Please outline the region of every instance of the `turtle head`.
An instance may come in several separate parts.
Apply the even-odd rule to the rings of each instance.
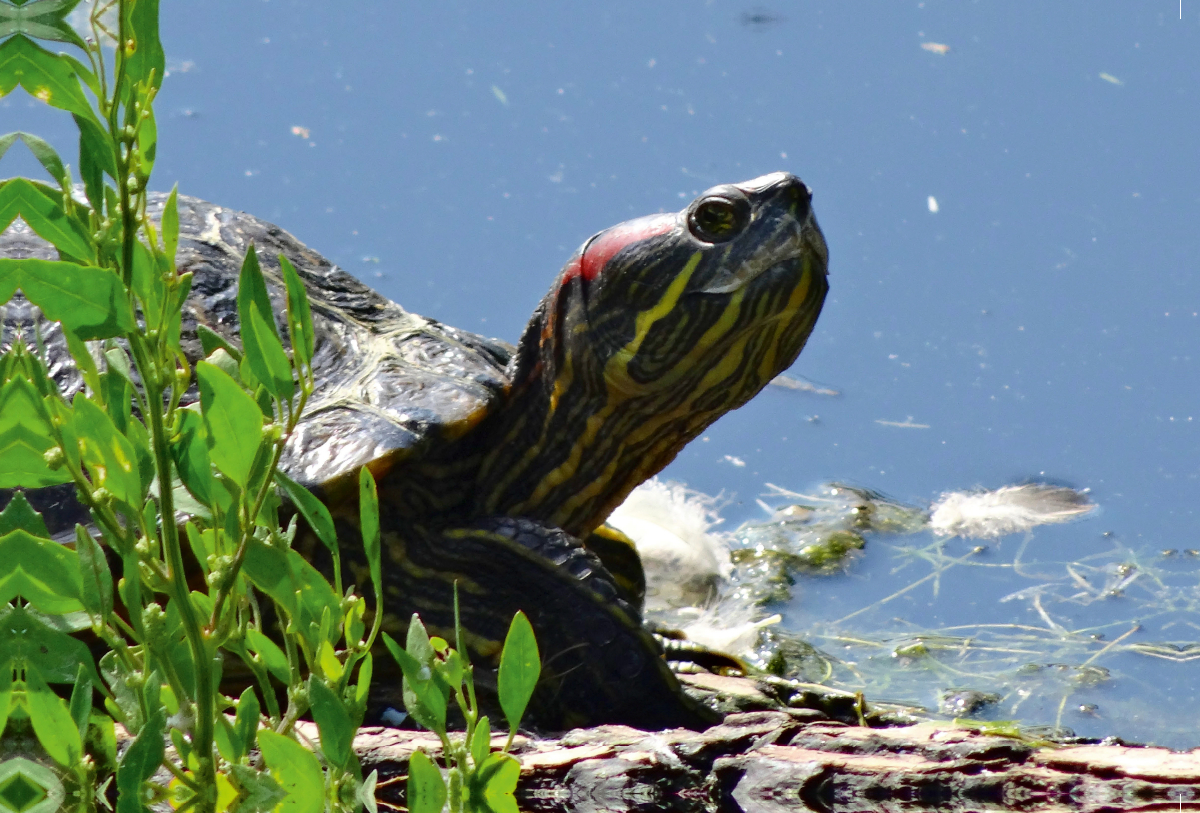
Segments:
[[[590,531],[640,482],[662,469],[686,443],[722,414],[745,403],[797,357],[813,327],[826,293],[827,248],[810,207],[811,191],[792,174],[776,173],[745,182],[713,187],[679,213],[654,215],[619,224],[590,238],[568,262],[527,328],[513,362],[513,405],[524,413],[505,422],[512,431],[495,441],[493,459],[523,462],[487,491],[492,510],[536,516],[578,534]]]

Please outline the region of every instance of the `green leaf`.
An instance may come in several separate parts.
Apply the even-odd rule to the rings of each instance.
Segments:
[[[142,794],[142,783],[154,775],[162,763],[165,753],[164,739],[165,711],[160,708],[148,720],[121,758],[116,775],[116,783],[119,793],[116,813],[143,813]]]
[[[164,329],[168,346],[177,353],[182,354],[181,335],[183,314],[186,301],[190,293],[193,277],[192,271],[178,275],[178,284],[174,292],[175,296],[174,306],[169,309],[167,325]],[[168,261],[163,257],[158,257],[160,267],[165,275],[168,271]]]
[[[66,42],[83,49],[86,45],[65,18],[81,0],[43,0],[24,4],[17,2],[0,6],[0,39],[15,33],[25,34],[33,38]]]
[[[177,436],[171,446],[171,451],[180,479],[194,497],[206,506],[213,507],[217,495],[211,462],[208,450],[208,442],[202,415],[191,409],[183,409],[178,412],[179,419]]]
[[[520,775],[520,762],[510,754],[496,752],[489,755],[476,769],[469,781],[471,799],[477,805],[476,810],[488,811],[492,813],[520,813],[514,795]]]
[[[246,641],[249,648],[261,657],[269,672],[277,679],[287,685],[290,681],[290,667],[285,653],[268,636],[253,628],[249,628],[246,634]]]
[[[243,750],[238,754],[238,759],[255,746],[256,736],[260,721],[260,705],[253,687],[247,687],[240,697],[238,702],[234,727]]]
[[[43,679],[53,683],[69,683],[75,680],[81,663],[93,677],[97,677],[88,645],[48,625],[28,609],[10,606],[0,612],[0,663],[17,660],[34,664]]]
[[[246,363],[250,366],[254,377],[265,386],[272,395],[283,400],[290,400],[293,393],[292,372],[275,327],[273,311],[254,245],[248,247],[240,272],[237,300],[241,334]]]
[[[442,774],[423,751],[418,750],[413,752],[408,764],[407,800],[409,813],[441,813],[446,801],[447,791]]]
[[[197,324],[197,333],[202,345],[202,351],[209,361],[220,366],[228,373],[232,375],[231,370],[235,370],[242,357],[241,351],[236,348],[222,336],[205,325]],[[232,360],[231,368],[227,369],[211,357],[219,349],[224,350]]]
[[[22,217],[31,229],[53,244],[59,251],[63,259],[72,259],[84,263],[94,263],[96,258],[95,249],[88,231],[81,221],[71,216],[64,210],[62,192],[47,185],[21,178],[13,178],[0,184],[0,223],[7,225],[16,216]]]
[[[512,731],[516,730],[536,686],[540,673],[540,656],[532,627],[524,613],[519,610],[513,618],[502,650],[497,680],[500,705]]]
[[[242,570],[257,587],[277,602],[286,612],[299,633],[314,653],[318,650],[321,640],[319,634],[321,617],[327,607],[337,626],[341,623],[340,600],[323,576],[296,551],[268,546],[256,539],[250,539]]]
[[[3,142],[7,139],[19,138],[28,148],[43,167],[59,184],[62,190],[69,191],[70,183],[63,164],[57,153],[49,143],[39,137],[32,134],[19,131],[0,138],[0,157],[4,154],[8,146]]]
[[[155,262],[152,252],[141,240],[136,240],[133,246],[132,288],[141,302],[143,314],[146,318],[147,328],[155,330],[160,328],[163,315],[162,308],[166,291],[164,282]]]
[[[216,725],[214,729],[214,740],[219,753],[223,759],[229,762],[237,762],[244,751],[243,745],[238,738],[237,733],[224,714],[217,716]]]
[[[269,772],[256,770],[248,766],[238,764],[230,765],[230,771],[242,795],[238,800],[237,810],[256,811],[275,811],[279,803],[286,798],[286,793],[272,777]]]
[[[152,107],[145,107],[144,115],[138,127],[137,137],[139,164],[140,173],[145,176],[149,176],[152,172],[157,150],[157,127]],[[147,0],[139,0],[138,6]]]
[[[27,663],[25,667],[25,700],[33,728],[38,740],[52,758],[64,767],[73,767],[82,756],[82,742],[78,728],[66,703],[49,689],[36,667]]]
[[[335,526],[328,508],[308,489],[291,479],[281,471],[277,470],[275,474],[276,481],[281,485],[289,500],[295,505],[306,522],[325,546],[337,557],[339,551]]]
[[[367,699],[373,674],[373,656],[371,652],[367,652],[360,663],[358,679],[355,689],[355,702],[361,711]]]
[[[128,731],[135,734],[141,731],[143,720],[140,697],[131,686],[132,673],[127,665],[111,650],[100,657],[99,666],[102,675],[114,697],[105,699],[105,707],[115,719],[121,722]]]
[[[93,389],[99,392],[117,431],[128,436],[131,412],[132,387],[121,371],[114,369],[110,365],[109,369],[99,376],[99,386]],[[123,353],[116,347],[108,352],[114,357],[124,357]],[[84,347],[80,349],[86,354],[88,348]],[[73,348],[72,355],[78,359]]]
[[[179,223],[177,193],[177,183],[169,195],[162,212],[161,225],[162,237],[165,255],[173,264],[177,254],[179,238]]]
[[[71,717],[81,738],[86,736],[88,723],[92,709],[93,699],[93,682],[87,668],[81,664],[77,672],[75,683],[72,688],[69,706]]]
[[[305,287],[291,262],[281,253],[279,259],[287,295],[287,308],[289,329],[293,351],[299,367],[310,368],[314,347],[314,332],[310,305]]]
[[[0,662],[0,736],[4,733],[6,727],[12,703],[13,679],[13,665],[9,662]]]
[[[154,481],[156,474],[152,443],[149,432],[143,423],[134,416],[127,420],[125,435],[134,451],[140,481],[142,485],[141,495],[143,500],[147,497],[149,485]]]
[[[7,302],[16,290],[21,289],[29,300],[40,307],[47,318],[61,322],[79,338],[84,340],[112,338],[133,331],[136,326],[133,315],[119,278],[112,271],[92,266],[81,266],[71,262],[30,259],[20,260],[0,259],[0,304]]]
[[[350,605],[346,612],[345,634],[348,644],[356,644],[362,641],[365,630],[364,618],[366,610],[366,601],[361,597],[357,597]]]
[[[92,208],[98,212],[103,211],[104,197],[104,172],[111,177],[115,176],[114,146],[107,132],[91,118],[75,115],[73,117],[79,131],[80,174],[84,185],[87,198]]]
[[[87,469],[94,486],[106,488],[114,498],[136,513],[142,504],[142,484],[136,453],[128,439],[117,431],[111,419],[103,410],[81,393],[76,393],[72,403],[81,459]]]
[[[71,481],[70,471],[64,467],[57,470],[50,469],[44,457],[47,450],[57,447],[48,415],[39,394],[25,377],[18,375],[0,387],[0,459],[5,460],[0,470],[0,488],[26,487],[37,488]]]
[[[18,34],[0,45],[0,96],[7,95],[19,83],[29,94],[50,105],[83,116],[94,116],[76,75],[72,61],[41,48],[25,36]]]
[[[258,736],[260,748],[265,763],[286,794],[283,800],[275,810],[279,813],[323,813],[325,799],[324,776],[317,758],[300,744],[289,738],[269,730],[262,730]]]
[[[159,36],[159,0],[137,0],[137,2],[126,4],[128,29],[134,41],[134,52],[126,57],[125,67],[129,80],[135,83],[149,83],[156,88],[161,87],[165,68],[165,56]]]
[[[240,323],[244,326],[247,320],[246,316],[252,309],[257,310],[268,324],[270,330],[274,331],[273,309],[254,245],[250,244],[247,249],[239,275],[237,298],[237,304]]]
[[[413,653],[413,626],[421,624],[415,613],[409,629],[409,646],[407,651],[401,648],[386,632],[382,635],[385,645],[404,673],[403,696],[406,709],[419,724],[428,730],[440,733],[445,733],[446,713],[451,689],[432,668],[432,648],[428,648],[428,639],[426,635],[425,643],[429,656],[427,661]],[[421,651],[419,644],[415,649]],[[424,632],[423,626],[419,629]]]
[[[320,641],[317,656],[318,669],[316,671],[331,680],[337,681],[341,676],[344,670],[343,664],[337,657],[335,650],[329,640],[329,630],[325,628],[324,622],[327,615],[322,616],[322,628],[319,637]]]
[[[195,367],[200,394],[210,459],[220,471],[241,488],[245,489],[262,437],[262,415],[253,399],[231,378],[217,367],[205,361],[199,361]]]
[[[67,344],[69,352],[83,378],[86,388],[95,394],[101,389],[98,367],[95,360],[91,355],[85,342],[67,330],[64,334],[64,338]],[[103,392],[98,397],[103,404]]]
[[[85,608],[80,599],[82,588],[77,554],[52,540],[35,537],[24,530],[16,529],[0,538],[0,562],[7,563],[0,573],[0,606],[20,595],[40,611],[52,615],[61,615],[81,611]]]
[[[490,722],[487,716],[482,716],[478,722],[470,744],[470,748],[473,762],[476,767],[480,766],[490,753],[491,745],[491,739]]]
[[[243,330],[242,335],[246,357],[254,370],[255,374],[273,396],[283,401],[290,401],[294,394],[294,385],[291,367],[281,342],[272,327],[268,327],[266,322],[258,310],[252,307],[248,313],[248,322],[242,322]]]
[[[381,544],[379,510],[376,482],[368,468],[364,465],[360,471],[360,517],[361,531],[365,552],[376,597],[381,598],[383,594],[383,588],[381,570]]]
[[[333,765],[345,771],[353,769],[352,763],[356,761],[352,746],[355,728],[340,698],[318,677],[311,675],[308,682],[309,696],[313,717],[318,726],[321,749],[327,760]]]
[[[39,538],[50,538],[50,534],[40,513],[36,512],[27,500],[23,491],[18,490],[14,492],[12,497],[8,504],[0,514],[0,537],[14,530],[21,529]]]
[[[76,525],[76,552],[78,556],[81,575],[81,583],[80,598],[87,612],[105,620],[113,609],[113,579],[105,554],[93,537],[80,525]]]
[[[356,800],[360,802],[369,813],[377,813],[377,806],[375,796],[375,792],[378,779],[378,774],[377,770],[373,770],[359,786],[355,793]]]

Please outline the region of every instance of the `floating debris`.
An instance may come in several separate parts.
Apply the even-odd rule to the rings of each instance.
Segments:
[[[635,541],[646,575],[646,611],[655,612],[687,607],[703,607],[712,603],[720,587],[729,577],[733,568],[725,537],[713,530],[722,522],[716,509],[721,499],[690,490],[681,484],[653,478],[634,490],[609,518],[608,523]]]
[[[990,491],[944,492],[930,510],[930,529],[937,535],[984,539],[1028,531],[1040,525],[1068,522],[1093,511],[1096,506],[1089,500],[1086,490],[1078,491],[1069,487],[1032,483],[1005,487]]]
[[[757,7],[749,11],[743,12],[741,16],[741,21],[743,25],[761,30],[778,24],[786,20],[783,16],[771,10],[761,7]]]
[[[769,383],[776,386],[797,391],[810,392],[818,395],[829,396],[840,396],[840,392],[830,388],[824,387],[806,379],[781,374],[772,379]]]
[[[1123,86],[1124,82],[1116,77],[1105,72],[1100,72],[1098,75],[1101,79],[1111,84],[1119,86]]]
[[[920,46],[923,50],[940,55],[944,55],[949,52],[950,46],[946,44],[933,42],[925,42],[920,44]]]
[[[904,421],[894,421],[882,419],[876,419],[875,423],[886,426],[902,428],[925,429],[932,428],[927,424],[913,423],[911,415]]]

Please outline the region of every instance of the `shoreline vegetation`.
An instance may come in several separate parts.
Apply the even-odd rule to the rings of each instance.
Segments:
[[[80,136],[75,169],[44,139],[21,130],[0,136],[0,159],[19,143],[36,157],[52,183],[17,177],[0,179],[0,228],[7,256],[0,258],[0,306],[15,333],[0,361],[0,485],[5,497],[0,526],[0,697],[0,804],[23,813],[56,810],[138,812],[148,807],[190,811],[375,811],[376,772],[365,773],[351,743],[366,711],[376,641],[382,639],[404,673],[405,707],[426,729],[439,734],[438,762],[419,757],[409,763],[410,810],[484,810],[513,813],[518,760],[507,752],[538,678],[540,660],[529,622],[518,613],[502,646],[498,686],[500,704],[509,723],[508,742],[492,747],[488,717],[480,715],[466,651],[428,633],[414,615],[403,648],[380,631],[382,590],[378,504],[374,479],[364,467],[358,478],[359,519],[370,578],[363,595],[343,587],[333,518],[319,500],[277,471],[283,448],[314,389],[312,318],[304,285],[286,257],[280,257],[287,305],[277,324],[254,247],[245,254],[236,295],[242,347],[200,330],[205,359],[191,366],[181,347],[182,309],[193,279],[174,265],[181,231],[175,190],[153,220],[146,204],[157,146],[154,104],[165,70],[156,0],[33,0],[0,4],[0,97],[17,90],[72,117]],[[298,517],[281,525],[282,492],[333,556],[331,581],[291,548]],[[83,510],[69,546],[55,539],[24,491],[60,510],[75,498]],[[251,676],[239,698],[221,693],[223,671],[235,662]],[[446,733],[451,696],[467,726],[465,734]],[[266,634],[271,617],[285,621],[281,637]],[[307,715],[317,727],[305,735],[296,724]],[[75,368],[55,380],[68,353]],[[38,257],[43,240],[58,258]]]

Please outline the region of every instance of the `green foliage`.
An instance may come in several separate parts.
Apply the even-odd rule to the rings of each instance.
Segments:
[[[460,644],[457,651],[441,638],[431,638],[417,615],[411,617],[405,649],[384,632],[385,644],[404,674],[403,695],[407,712],[423,727],[439,735],[446,764],[446,777],[423,751],[416,751],[410,760],[407,796],[409,811],[440,811],[448,799],[451,813],[519,813],[514,795],[520,772],[520,762],[508,752],[540,673],[540,658],[531,625],[523,613],[518,611],[505,638],[497,680],[501,706],[511,726],[508,738],[499,751],[492,751],[490,719],[480,714],[473,681],[473,668]],[[467,726],[461,738],[449,736],[445,720],[452,695]],[[455,582],[456,639],[461,642],[462,632],[458,617],[458,596]]]
[[[247,252],[239,281],[240,349],[203,328],[199,334],[208,358],[191,367],[180,343],[182,312],[192,279],[174,266],[180,235],[177,193],[172,191],[156,220],[145,194],[158,150],[153,104],[166,68],[155,0],[89,1],[88,37],[80,37],[65,20],[80,0],[33,0],[0,4],[0,97],[21,89],[31,97],[70,114],[79,131],[78,172],[86,202],[79,199],[69,165],[47,141],[23,131],[0,136],[0,158],[18,144],[30,150],[52,181],[0,178],[0,230],[19,218],[57,249],[58,260],[0,258],[0,305],[20,295],[57,323],[85,386],[68,401],[49,374],[41,335],[19,337],[0,360],[0,488],[31,489],[70,483],[90,515],[90,527],[75,526],[74,550],[51,539],[46,525],[19,490],[0,517],[0,733],[11,724],[31,732],[76,788],[90,788],[115,777],[119,811],[133,813],[164,799],[181,810],[219,810],[350,810],[373,803],[374,774],[364,780],[351,744],[364,713],[381,613],[367,631],[365,598],[342,591],[339,572],[332,586],[290,546],[295,530],[279,526],[280,487],[338,561],[338,543],[329,511],[308,492],[276,471],[284,445],[312,392],[313,324],[305,289],[295,268],[282,256],[288,344],[284,345],[255,250]],[[362,483],[374,598],[382,595],[375,481],[364,471]],[[254,683],[235,699],[220,692],[222,670],[238,664]],[[293,724],[310,712],[321,733],[316,756],[299,739]],[[85,629],[109,647],[97,670],[88,647],[69,633]],[[207,581],[200,591],[186,579],[184,539]],[[113,734],[114,717],[136,738],[118,762]],[[265,625],[264,601],[286,628],[280,640]],[[56,53],[37,41],[65,43],[75,54]],[[76,793],[81,810],[95,810],[95,797]],[[173,519],[180,509],[191,515],[183,535]],[[72,684],[69,704],[51,687]],[[153,779],[164,768],[174,777],[168,787]],[[193,383],[200,401],[187,404]],[[92,709],[98,696],[107,715]]]
[[[18,90],[70,115],[79,132],[76,188],[71,167],[46,140],[22,131],[0,136],[0,159],[17,144],[31,151],[50,180],[0,179],[0,231],[19,218],[58,251],[58,260],[0,258],[0,305],[20,295],[56,323],[85,386],[68,400],[50,375],[42,335],[20,336],[0,359],[0,488],[19,490],[0,514],[0,734],[16,729],[36,737],[82,810],[96,810],[98,787],[115,786],[118,813],[137,813],[162,802],[186,811],[374,811],[375,774],[364,777],[351,743],[364,715],[383,612],[368,613],[367,598],[343,590],[337,534],[330,512],[313,494],[277,470],[282,451],[313,391],[314,326],[301,274],[281,255],[284,313],[277,318],[254,248],[244,257],[237,298],[242,348],[201,326],[198,333],[206,358],[191,366],[181,346],[182,311],[192,280],[174,265],[180,239],[178,196],[172,191],[156,220],[146,194],[157,151],[154,103],[166,66],[158,29],[158,0],[90,0],[85,38],[65,21],[81,0],[0,1],[0,97]],[[537,648],[528,621],[519,613],[506,639],[499,676],[500,699],[509,727],[508,743],[493,753],[489,719],[478,712],[469,661],[413,618],[405,650],[383,636],[405,672],[405,701],[415,719],[440,733],[447,757],[449,785],[424,754],[413,758],[412,810],[440,810],[448,797],[454,809],[513,811],[518,762],[507,752],[540,672]],[[74,548],[60,544],[20,491],[70,484],[91,521],[74,529]],[[383,579],[378,498],[373,476],[364,468],[359,480],[360,524],[376,609],[383,603]],[[297,526],[280,527],[279,509],[286,498],[333,556],[333,585],[291,547]],[[236,699],[220,692],[223,670],[239,669],[252,683]],[[468,724],[462,742],[448,738],[445,720],[452,695]],[[295,722],[310,713],[320,731],[317,752],[295,732]],[[186,577],[184,542],[205,577],[200,589]],[[118,760],[114,721],[121,723],[135,739]],[[84,630],[108,647],[98,664],[78,633]],[[46,41],[73,49],[73,55],[45,48]],[[279,619],[283,634],[265,625],[271,616]]]

